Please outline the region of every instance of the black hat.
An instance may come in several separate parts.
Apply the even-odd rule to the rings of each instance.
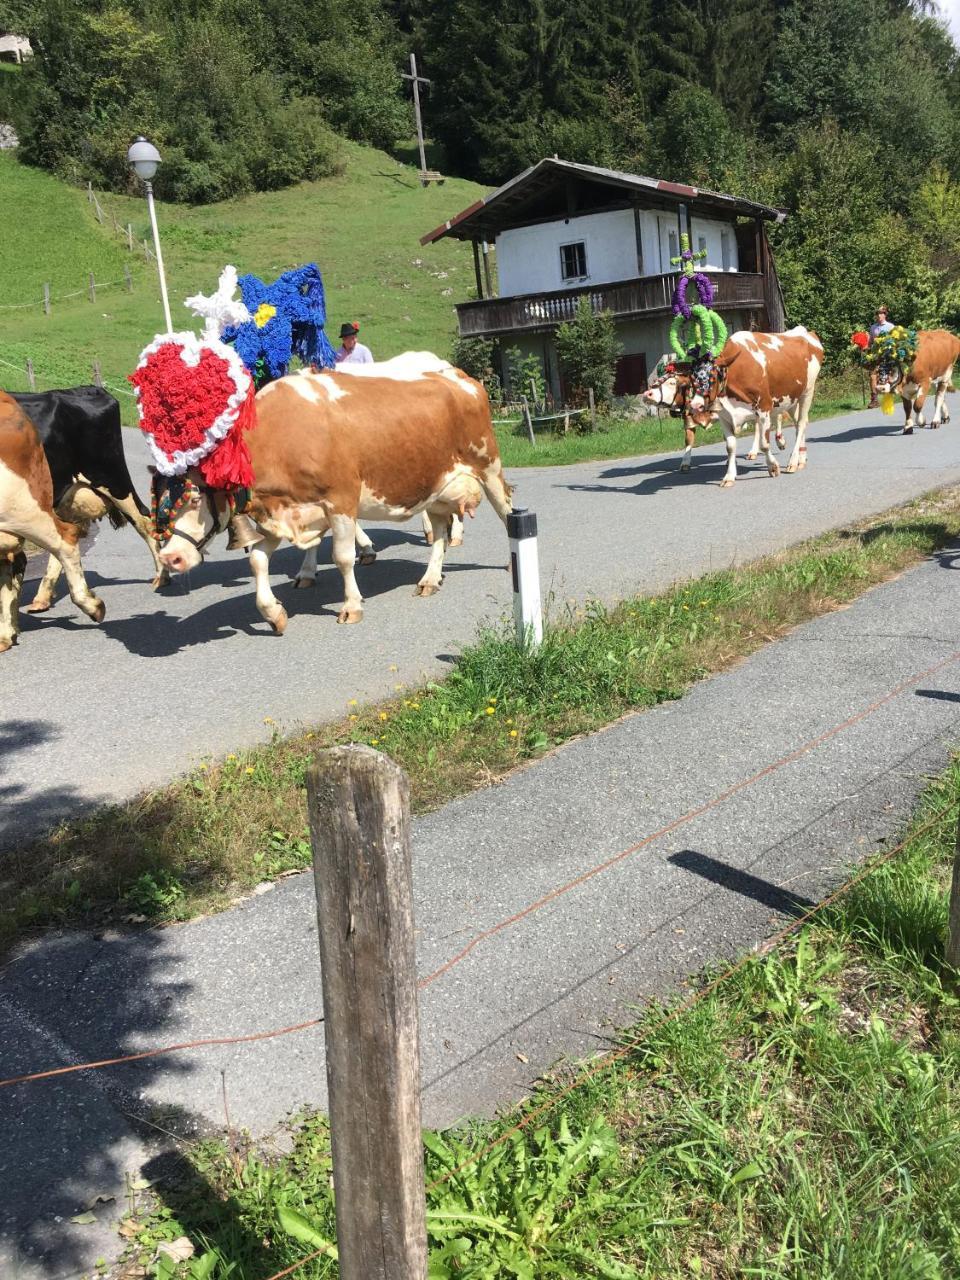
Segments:
[[[339,335],[341,339],[347,337],[356,337],[359,330],[359,324],[356,322],[347,322],[342,324]]]

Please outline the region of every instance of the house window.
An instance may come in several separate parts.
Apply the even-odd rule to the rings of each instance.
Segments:
[[[723,272],[731,270],[730,235],[728,231],[721,231],[721,263]]]
[[[563,280],[582,279],[587,277],[585,243],[581,241],[560,246],[561,264],[561,274]]]
[[[705,236],[701,235],[698,238],[698,252],[707,255],[707,241]],[[701,265],[707,261],[705,256],[701,261]]]
[[[669,230],[669,245],[668,258],[671,259],[679,257],[679,251],[678,232],[674,230]]]

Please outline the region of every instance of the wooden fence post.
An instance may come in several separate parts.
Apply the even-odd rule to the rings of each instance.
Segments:
[[[90,301],[95,303],[96,299],[96,291],[94,273],[90,271],[89,276],[89,283],[88,290]]]
[[[588,387],[588,402],[591,427],[591,431],[596,431],[596,409],[594,388]]]
[[[425,1280],[427,1265],[423,1155],[420,1121],[420,1074],[410,846],[409,787],[406,775],[393,761],[366,746],[350,745],[320,751],[306,773],[319,928],[340,1280]]]
[[[124,274],[125,284],[127,291],[132,292],[133,290],[133,285],[132,276],[128,265],[124,263]]]
[[[36,391],[36,382],[33,363],[29,357],[26,361],[26,374],[30,391]]]
[[[128,251],[132,253],[133,251],[133,239],[132,224],[128,223],[126,229],[126,234],[128,245]]]
[[[958,821],[949,905],[948,926],[945,953],[945,961],[948,966],[956,970],[960,970],[960,814],[958,814]]]
[[[96,359],[93,363],[93,380],[95,385],[102,388],[103,384],[100,362]]]
[[[93,193],[92,185],[92,181],[88,181],[87,186],[88,203],[93,203],[94,198]]]
[[[529,439],[532,446],[536,448],[536,442],[529,405],[527,398],[524,396],[521,402],[522,406],[522,414],[525,420]]]
[[[50,291],[50,287],[49,283],[44,283],[43,288],[43,305],[45,314],[49,316],[51,312]]]

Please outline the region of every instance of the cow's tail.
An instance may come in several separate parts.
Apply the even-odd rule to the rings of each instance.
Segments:
[[[498,456],[485,470],[480,477],[481,483],[485,493],[492,506],[503,521],[513,509],[512,497],[513,489],[504,476],[500,460]]]

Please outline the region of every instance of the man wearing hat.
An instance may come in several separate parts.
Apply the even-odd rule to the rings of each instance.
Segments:
[[[373,363],[374,361],[371,351],[365,345],[358,343],[357,336],[360,325],[356,322],[343,323],[340,330],[341,346],[335,353],[335,360],[337,364],[346,363]]]
[[[884,304],[877,308],[875,323],[868,328],[871,341],[882,335],[891,331],[895,327],[888,319],[888,309]],[[878,370],[875,366],[870,372],[870,381],[871,397],[868,408],[878,408],[877,384],[878,380]]]

